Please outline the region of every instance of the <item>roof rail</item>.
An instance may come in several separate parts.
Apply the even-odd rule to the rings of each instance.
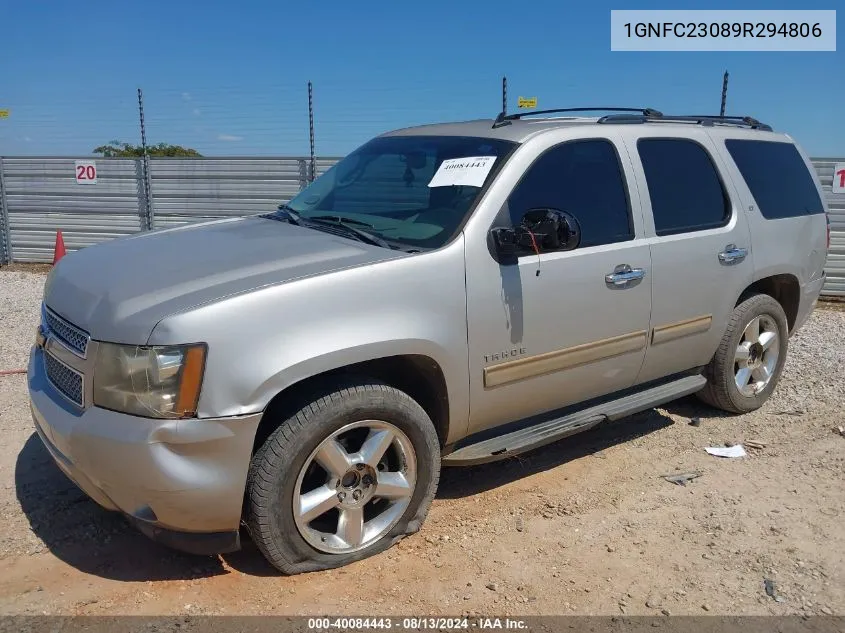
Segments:
[[[598,119],[598,123],[635,123],[658,122],[688,122],[706,126],[712,126],[716,124],[725,125],[731,125],[766,131],[772,131],[771,126],[749,116],[690,115],[663,115],[655,116],[644,113],[640,115],[633,114],[607,115]]]
[[[660,117],[663,113],[651,108],[631,108],[609,107],[577,107],[573,108],[568,108],[541,110],[506,115],[503,111],[497,115],[492,127],[495,128],[510,124],[512,120],[517,120],[526,116],[571,112],[615,112],[638,113],[642,116],[655,117]]]

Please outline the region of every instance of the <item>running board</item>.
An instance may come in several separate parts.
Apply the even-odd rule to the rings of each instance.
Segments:
[[[464,446],[443,457],[443,464],[447,466],[464,466],[488,463],[526,452],[554,442],[571,435],[590,429],[603,422],[617,420],[699,391],[706,383],[706,379],[700,375],[688,376],[560,417]]]

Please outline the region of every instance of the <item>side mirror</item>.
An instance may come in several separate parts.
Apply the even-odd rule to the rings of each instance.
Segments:
[[[496,255],[501,259],[512,260],[519,256],[544,252],[573,250],[579,245],[581,238],[580,226],[576,218],[569,213],[554,209],[538,208],[527,211],[518,225],[514,227],[497,227],[490,230],[491,245]]]
[[[542,243],[538,243],[539,251],[568,251],[577,248],[581,240],[581,232],[580,225],[575,217],[571,214],[561,210],[545,208],[536,208],[526,212],[522,219],[520,226],[523,230],[530,232],[537,236],[542,236]]]
[[[501,258],[511,259],[520,255],[523,250],[519,243],[516,230],[512,228],[499,227],[491,229],[490,236],[494,252]]]

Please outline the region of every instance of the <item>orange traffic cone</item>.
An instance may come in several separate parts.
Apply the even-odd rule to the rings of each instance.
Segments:
[[[53,265],[55,265],[61,258],[65,256],[66,251],[63,239],[62,230],[57,231],[55,245],[54,250]]]

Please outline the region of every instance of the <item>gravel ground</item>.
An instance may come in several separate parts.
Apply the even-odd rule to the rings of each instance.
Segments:
[[[515,460],[473,468],[445,470],[431,514],[422,531],[383,554],[343,569],[288,578],[277,575],[247,541],[244,551],[221,557],[191,557],[156,546],[89,500],[57,470],[32,431],[23,375],[0,376],[0,518],[0,613],[115,614],[429,614],[444,613],[509,614],[845,614],[845,439],[831,430],[845,423],[845,389],[841,386],[845,356],[845,312],[819,309],[790,344],[789,359],[780,387],[762,410],[743,416],[726,416],[689,398],[574,437]],[[0,370],[24,367],[37,318],[44,275],[0,270]],[[754,439],[766,445],[740,460],[723,460],[706,455],[703,446]],[[662,480],[663,473],[696,471],[702,475],[683,488]],[[773,580],[778,601],[764,591],[764,579]]]
[[[25,272],[9,272],[3,269],[0,273],[0,326],[4,332],[0,340],[0,371],[25,368],[30,348],[34,339],[35,329],[38,323],[40,305],[45,275]]]

